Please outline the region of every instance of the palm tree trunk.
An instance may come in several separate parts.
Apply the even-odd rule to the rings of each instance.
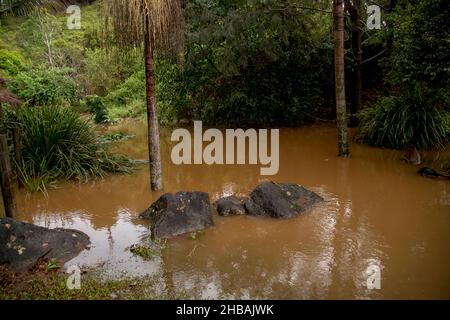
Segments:
[[[348,157],[349,155],[348,135],[346,107],[345,86],[345,76],[344,53],[344,8],[343,4],[344,0],[334,0],[333,3],[334,30],[335,46],[335,78],[336,100],[336,111],[338,135],[338,141],[339,157]]]
[[[149,160],[151,189],[154,191],[162,189],[162,171],[160,149],[159,129],[157,115],[155,87],[154,66],[152,44],[149,31],[149,18],[146,14],[145,21],[145,34],[144,38],[145,56],[146,82],[147,115],[148,127],[148,138]]]

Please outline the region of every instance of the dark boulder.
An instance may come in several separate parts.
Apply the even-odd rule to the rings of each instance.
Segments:
[[[243,201],[235,196],[229,196],[220,199],[216,201],[215,206],[216,204],[217,213],[221,216],[241,215],[245,215],[246,214],[246,210]]]
[[[12,271],[25,271],[33,267],[39,259],[43,258],[50,259],[55,259],[62,263],[68,261],[76,256],[90,244],[89,237],[80,231],[67,229],[49,229],[3,217],[0,221],[0,265],[7,265]]]
[[[208,194],[203,192],[179,192],[175,194],[164,194],[146,210],[140,215],[142,218],[151,219],[151,224],[152,238],[167,238],[182,234],[204,229],[208,226],[213,225],[213,221],[211,207]]]
[[[305,211],[313,205],[324,200],[323,198],[301,186],[296,184],[278,184],[271,182],[264,182],[256,187],[251,193],[249,197],[245,202],[245,207],[249,215],[270,217],[277,218],[289,218],[297,216]]]

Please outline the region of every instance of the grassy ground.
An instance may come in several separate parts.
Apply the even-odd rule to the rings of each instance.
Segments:
[[[157,292],[155,280],[147,277],[140,278],[115,280],[103,280],[94,275],[95,271],[90,271],[81,275],[81,288],[72,290],[68,289],[66,283],[69,275],[55,268],[51,268],[48,262],[47,262],[34,270],[22,273],[15,273],[8,270],[7,268],[0,266],[0,300],[113,300],[117,299],[124,300],[135,300],[178,299],[183,297],[171,292]]]

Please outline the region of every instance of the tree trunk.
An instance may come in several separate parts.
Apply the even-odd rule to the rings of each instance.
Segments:
[[[344,0],[333,0],[333,7],[334,28],[335,48],[335,79],[336,101],[336,112],[338,135],[338,148],[340,157],[348,157],[349,155],[348,135],[345,90],[345,75],[344,52],[344,8],[343,4]]]
[[[145,21],[145,34],[144,38],[145,56],[146,80],[147,117],[148,125],[148,138],[149,160],[151,189],[154,191],[162,189],[162,171],[160,149],[159,129],[157,115],[155,87],[154,68],[153,53],[151,37],[149,31],[149,18],[146,14]]]
[[[356,121],[355,114],[361,110],[362,98],[361,66],[362,58],[362,51],[361,12],[361,0],[353,0],[353,6],[351,11],[352,29],[352,45],[353,53],[355,57],[355,64],[352,76],[352,89],[351,117],[352,115],[351,122],[352,126],[356,125]]]
[[[9,154],[6,135],[4,134],[0,134],[0,182],[3,200],[4,209],[6,217],[14,218],[15,212],[14,183],[13,174],[9,158]]]

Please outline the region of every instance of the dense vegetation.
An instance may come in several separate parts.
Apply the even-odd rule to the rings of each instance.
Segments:
[[[383,29],[377,36],[376,40],[385,45],[388,53],[379,62],[378,67],[382,69],[382,78],[380,82],[383,87],[384,94],[378,98],[376,103],[360,113],[360,134],[362,141],[371,144],[396,148],[422,148],[441,147],[448,144],[450,137],[450,93],[449,89],[450,61],[450,47],[447,42],[450,37],[450,24],[448,19],[449,9],[445,1],[434,0],[424,1],[399,1],[396,7],[390,12],[386,13],[387,25],[392,27]]]
[[[331,8],[329,1],[295,0],[290,1],[193,0],[185,2],[184,13],[186,22],[184,48],[179,55],[160,50],[156,52],[156,84],[160,124],[177,125],[200,119],[213,126],[297,126],[322,118],[332,119],[334,93],[332,20],[329,12]],[[114,122],[126,117],[145,117],[145,72],[142,48],[126,49],[115,45],[110,36],[104,35],[102,10],[98,1],[82,6],[82,29],[67,30],[65,13],[39,9],[27,17],[1,16],[0,61],[0,77],[7,79],[9,89],[25,103],[24,109],[18,111],[14,118],[22,126],[25,136],[24,155],[32,164],[21,170],[40,175],[47,171],[52,174],[83,179],[104,169],[114,171],[122,165],[109,163],[97,148],[91,125],[83,120],[76,120],[78,113],[92,113],[92,120],[97,123]],[[365,143],[396,148],[428,148],[447,145],[450,137],[449,94],[449,10],[445,0],[405,1],[381,1],[389,10],[383,12],[383,29],[364,31],[362,40],[364,108],[359,114],[359,138]],[[77,142],[86,153],[76,151],[78,164],[72,165],[67,157],[75,153],[71,146],[58,143],[51,145],[51,138],[62,131],[68,135],[54,140]],[[349,77],[355,67],[355,55],[347,49],[346,58]],[[349,97],[355,88],[348,84]],[[44,129],[48,123],[54,123],[55,127]],[[43,156],[49,149],[56,154]],[[348,28],[348,47],[352,30]],[[360,23],[366,23],[364,14]],[[65,126],[65,131],[55,126]],[[56,117],[63,120],[57,124]]]
[[[21,180],[32,190],[45,189],[48,184],[53,182],[55,178],[60,177],[85,181],[94,176],[100,176],[105,172],[127,172],[131,166],[125,157],[117,155],[111,155],[101,147],[89,122],[80,118],[78,113],[68,107],[62,107],[55,105],[47,105],[36,108],[21,108],[15,113],[13,121],[22,129],[23,136],[22,143],[22,163],[19,167]]]

